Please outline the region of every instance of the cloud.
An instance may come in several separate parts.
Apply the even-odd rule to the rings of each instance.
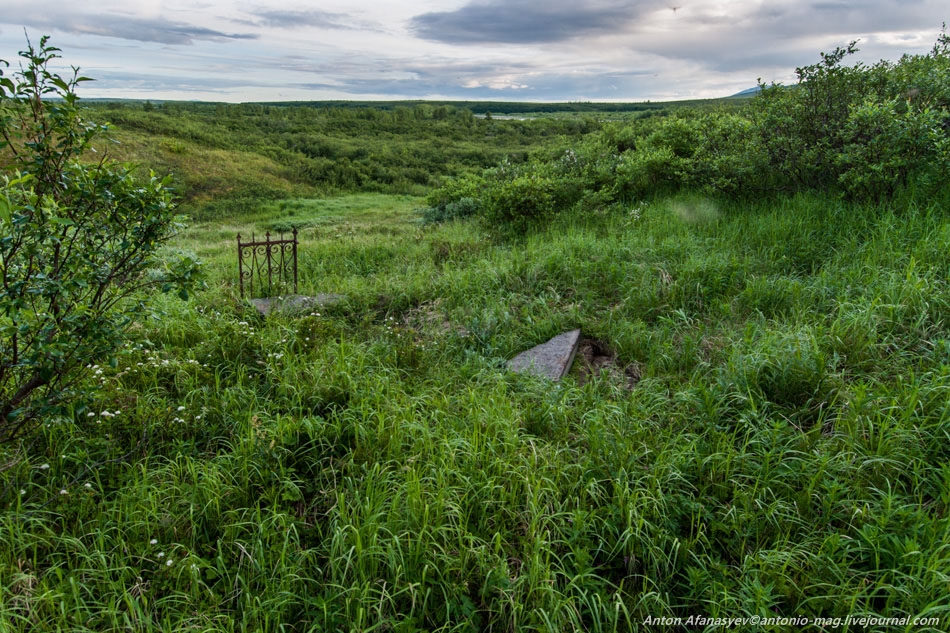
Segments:
[[[931,50],[947,0],[650,0],[422,0],[416,4],[377,0],[243,0],[97,0],[93,3],[52,0],[4,0],[0,20],[0,59],[22,48],[24,26],[31,33],[50,33],[69,61],[100,81],[86,88],[100,95],[252,100],[326,98],[443,98],[542,101],[664,99],[719,96],[752,87],[756,80],[794,82],[794,68],[820,60],[818,54],[857,39],[861,52],[851,61],[868,63]]]
[[[325,29],[343,29],[347,30],[365,28],[370,25],[354,20],[349,14],[315,10],[303,10],[299,11],[280,9],[259,11],[255,13],[260,25],[279,28],[291,28],[295,29],[313,27]]]
[[[580,37],[620,32],[654,3],[633,1],[581,2],[565,0],[552,0],[541,3],[531,0],[474,0],[454,11],[425,13],[410,19],[410,30],[420,38],[452,44],[504,43],[527,44],[561,42]]]
[[[921,37],[929,30],[937,34],[933,18],[936,0],[913,0],[908,2],[889,0],[868,0],[864,3],[833,1],[823,1],[807,4],[792,0],[778,0],[767,4],[753,3],[686,5],[673,16],[666,15],[666,23],[655,22],[646,28],[640,22],[631,27],[627,50],[654,55],[664,60],[681,60],[707,72],[736,74],[745,71],[752,82],[758,77],[787,81],[796,67],[817,62],[821,51],[829,51],[857,39],[861,53],[850,61],[874,62],[882,58],[893,59],[908,51],[908,44],[921,49]]]
[[[212,93],[226,94],[228,91],[246,87],[248,82],[240,77],[224,78],[211,76],[191,77],[179,75],[164,75],[104,70],[97,73],[95,80],[95,88],[102,91],[121,90],[127,93],[155,93],[159,99],[162,94],[185,93],[205,94]]]
[[[18,24],[30,28],[56,30],[61,32],[109,37],[144,42],[152,42],[171,45],[189,45],[199,41],[220,41],[257,39],[258,35],[247,33],[228,33],[195,24],[170,20],[163,17],[136,17],[112,13],[99,14],[72,12],[59,10],[53,11],[36,6],[21,5],[5,12],[2,21],[8,24]]]
[[[347,72],[357,68],[344,68],[340,74],[331,75],[316,67],[309,68],[321,80],[296,84],[297,88],[312,90],[336,90],[350,95],[373,94],[388,94],[420,99],[429,98],[549,101],[565,100],[565,95],[586,99],[615,99],[635,88],[641,89],[652,80],[656,70],[592,69],[586,72],[562,74],[543,65],[520,61],[505,63],[453,62],[449,60],[438,59],[423,63],[416,61],[390,63],[385,72],[381,72],[378,64],[367,64],[363,69],[376,68],[372,75],[365,72]]]
[[[855,7],[845,2],[816,2],[811,5],[812,9],[823,11],[845,11],[850,10]]]
[[[212,41],[258,39],[256,34],[240,33],[227,33],[204,27],[166,20],[162,18],[151,19],[145,18],[125,18],[113,16],[109,19],[103,20],[96,18],[89,22],[79,20],[51,25],[61,30],[146,42],[155,42],[165,44],[192,44],[197,40],[208,40]]]

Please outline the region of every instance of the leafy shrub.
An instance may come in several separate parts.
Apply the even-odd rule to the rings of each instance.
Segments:
[[[747,115],[722,112],[712,112],[697,117],[694,124],[697,131],[698,139],[688,167],[687,184],[711,195],[720,194],[732,197],[741,197],[760,191],[763,185],[763,157],[756,140],[756,130],[754,124]]]
[[[791,181],[788,185],[792,189],[821,188],[835,183],[834,169],[835,155],[843,146],[842,133],[849,116],[850,104],[861,101],[863,66],[846,67],[842,60],[858,51],[854,41],[847,48],[838,48],[831,53],[821,53],[821,62],[796,69],[798,84],[793,90],[781,85],[762,86],[759,94],[752,102],[762,145],[772,167],[785,178]]]
[[[152,175],[146,183],[134,179],[129,169],[102,159],[93,165],[81,162],[83,153],[100,128],[83,120],[74,88],[85,79],[76,70],[69,80],[47,71],[48,63],[59,56],[43,37],[38,50],[31,45],[21,55],[27,62],[13,77],[0,76],[0,147],[11,159],[0,183],[0,440],[9,440],[28,431],[36,421],[56,415],[78,390],[91,364],[105,362],[120,346],[131,320],[144,309],[143,301],[131,301],[145,287],[178,288],[183,297],[196,282],[197,262],[185,254],[159,263],[158,252],[181,225],[165,180]]]
[[[682,182],[683,159],[677,156],[670,147],[646,145],[635,151],[624,154],[617,171],[620,190],[630,197],[647,197],[676,190]]]
[[[844,130],[845,144],[838,156],[839,181],[846,192],[855,197],[870,199],[890,196],[914,180],[924,183],[923,179],[933,172],[946,172],[946,166],[939,159],[938,150],[941,140],[935,130],[939,129],[941,114],[931,109],[919,112],[899,108],[904,102],[898,99],[885,103],[868,102],[852,109]]]
[[[532,174],[518,176],[509,181],[494,184],[487,192],[483,214],[483,219],[489,228],[509,237],[521,236],[552,218],[555,213],[555,187],[551,180]]]
[[[703,194],[736,197],[761,188],[763,160],[755,142],[756,127],[747,115],[733,112],[684,110],[674,115],[644,122],[619,131],[612,129],[605,130],[595,142],[618,148],[610,172],[612,183],[604,184],[603,177],[607,170],[600,170],[598,188],[611,187],[615,199],[652,197],[679,192],[685,189],[698,190]],[[587,174],[586,184],[593,184],[592,174]]]
[[[753,102],[753,111],[760,143],[773,174],[773,185],[783,189],[798,190],[839,190],[850,197],[873,198],[892,196],[907,185],[941,186],[947,175],[946,154],[950,124],[947,109],[950,104],[950,39],[944,32],[929,55],[904,56],[897,64],[882,61],[869,68],[861,64],[845,67],[844,60],[857,51],[856,43],[822,55],[821,62],[797,69],[798,83],[793,89],[778,85],[763,86],[760,94]]]
[[[426,198],[426,208],[422,211],[424,223],[436,223],[472,215],[478,211],[478,202],[484,183],[482,178],[476,175],[452,180],[441,187],[430,192]]]

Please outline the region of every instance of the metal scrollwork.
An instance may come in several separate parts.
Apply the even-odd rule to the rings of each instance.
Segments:
[[[250,242],[242,242],[240,233],[237,237],[239,285],[241,296],[269,296],[282,293],[292,286],[293,293],[297,293],[298,277],[297,255],[298,233],[294,227],[291,239],[285,239],[282,232],[276,240],[271,240],[271,234],[267,231],[264,241],[258,241],[253,233]]]

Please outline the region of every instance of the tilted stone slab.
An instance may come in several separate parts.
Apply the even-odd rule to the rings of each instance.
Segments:
[[[511,371],[530,374],[545,377],[555,381],[560,380],[569,370],[579,347],[581,336],[581,330],[577,329],[557,336],[544,343],[539,345],[520,354],[508,361],[508,367]]]
[[[325,307],[339,303],[345,299],[344,295],[332,293],[322,293],[315,296],[295,295],[251,299],[250,302],[260,314],[266,316],[272,313],[278,313],[285,316],[299,316],[319,308]]]

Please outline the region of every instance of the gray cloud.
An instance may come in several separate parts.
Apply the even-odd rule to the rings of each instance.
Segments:
[[[907,51],[897,41],[912,41],[919,32],[933,29],[934,37],[939,27],[934,20],[936,0],[912,0],[908,2],[889,0],[868,0],[864,3],[836,1],[823,1],[807,4],[786,0],[726,15],[713,8],[705,9],[688,6],[678,12],[676,22],[681,37],[673,37],[670,33],[633,30],[629,50],[646,52],[671,60],[683,60],[714,73],[734,73],[746,70],[753,81],[757,75],[767,80],[790,75],[796,67],[817,62],[821,51],[829,51],[857,39],[861,52],[853,61],[875,62],[882,57],[892,59]],[[888,45],[875,34],[890,33],[885,39],[894,43]]]
[[[823,11],[833,11],[852,10],[853,6],[845,2],[816,2],[811,5],[812,9]]]
[[[620,32],[654,2],[638,1],[577,2],[565,0],[557,0],[541,3],[530,0],[474,0],[455,11],[426,13],[414,17],[410,23],[411,30],[420,38],[453,44],[500,43],[522,44],[527,43],[547,43],[565,41],[579,37]]]
[[[353,29],[366,28],[372,26],[353,18],[349,14],[322,11],[318,10],[298,11],[275,9],[261,11],[254,13],[261,25],[280,28],[302,28],[313,27],[325,29]]]
[[[145,42],[153,42],[172,45],[189,45],[199,41],[218,41],[252,39],[257,39],[257,34],[241,33],[228,33],[201,26],[168,20],[161,17],[131,17],[113,14],[94,15],[60,12],[54,13],[33,8],[17,8],[21,11],[8,12],[2,17],[3,22],[10,24],[21,24],[27,27],[42,29],[54,29],[62,32],[93,35]]]
[[[153,19],[114,18],[100,21],[98,18],[89,24],[78,20],[70,24],[59,23],[55,26],[59,29],[131,40],[169,44],[192,44],[197,40],[210,40],[214,41],[227,40],[257,39],[258,35],[243,33],[226,33],[212,29],[178,22],[172,22],[161,18]]]
[[[181,95],[216,99],[306,98],[445,98],[540,101],[661,99],[730,94],[754,85],[756,80],[794,82],[794,68],[819,61],[819,53],[858,39],[861,52],[853,60],[867,63],[930,51],[946,10],[946,0],[740,0],[727,3],[715,0],[456,0],[456,10],[442,10],[424,0],[414,7],[366,0],[287,4],[287,0],[251,0],[249,8],[237,9],[227,0],[97,0],[96,7],[56,0],[5,0],[0,17],[0,59],[22,48],[22,31],[54,33],[53,43],[97,81],[88,88],[100,95]],[[195,45],[180,51],[177,44]]]
[[[163,93],[225,93],[232,89],[247,87],[247,81],[241,78],[223,78],[211,76],[201,76],[165,75],[123,72],[119,71],[101,70],[96,73],[95,82],[95,88],[102,90],[120,90],[128,92],[155,92],[159,99]]]
[[[496,100],[558,101],[566,99],[565,95],[572,95],[576,98],[607,100],[616,99],[634,89],[643,89],[654,77],[656,70],[602,70],[565,74],[554,72],[539,65],[522,62],[499,64],[434,60],[429,63],[408,62],[404,63],[390,63],[385,74],[380,76],[377,64],[368,64],[377,70],[372,78],[356,71],[354,61],[331,81],[304,82],[295,86],[307,90],[335,90],[355,96],[370,94],[392,94],[412,98],[424,98],[435,95],[440,97],[467,100],[487,99]],[[327,77],[326,67],[314,65],[307,70],[315,75]]]

